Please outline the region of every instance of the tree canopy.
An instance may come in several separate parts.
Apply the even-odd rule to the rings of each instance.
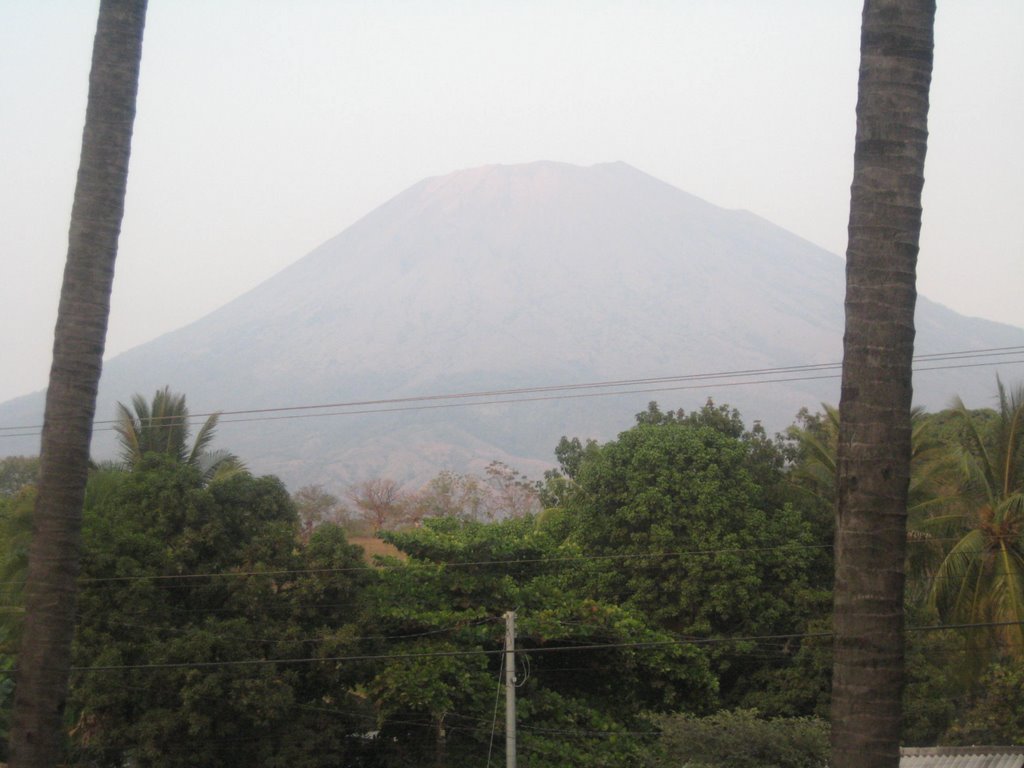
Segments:
[[[994,632],[1000,651],[1018,660],[1024,659],[1024,386],[1009,391],[999,380],[997,384],[999,406],[994,418],[980,420],[957,399],[954,409],[961,426],[957,456],[962,483],[960,495],[936,521],[945,523],[956,538],[934,576],[931,598],[942,618],[951,623],[995,622],[1003,625]]]
[[[38,479],[39,467],[39,457],[21,456],[7,456],[0,459],[0,498],[8,498],[13,496],[21,490],[26,485],[34,485]]]
[[[560,519],[526,516],[490,523],[448,517],[425,520],[422,528],[387,534],[387,538],[410,558],[381,572],[374,600],[375,622],[401,656],[384,662],[368,687],[382,715],[382,735],[410,734],[408,723],[422,724],[392,765],[423,765],[441,745],[452,764],[467,764],[485,757],[501,663],[504,632],[501,616],[510,609],[517,610],[517,660],[525,669],[518,694],[521,730],[517,739],[532,765],[639,765],[640,745],[627,737],[630,731],[649,729],[643,716],[647,711],[702,710],[714,699],[716,684],[703,653],[690,644],[679,643],[642,613],[590,595],[570,574],[578,567],[579,550],[565,539],[566,530]],[[446,656],[426,664],[405,654],[444,653],[473,649],[479,654]]]
[[[156,391],[151,402],[139,394],[133,395],[131,408],[122,403],[117,403],[117,416],[114,428],[121,446],[121,460],[130,468],[137,467],[151,452],[166,455],[198,469],[205,481],[224,478],[242,471],[246,468],[234,454],[224,450],[210,451],[220,414],[209,414],[202,424],[190,447],[190,418],[184,394],[173,393],[168,386]]]
[[[579,570],[579,580],[597,596],[636,609],[672,634],[730,641],[708,645],[725,702],[742,700],[746,684],[764,664],[750,662],[757,641],[733,638],[802,634],[813,606],[828,598],[809,579],[818,548],[809,525],[788,503],[779,505],[753,477],[759,472],[768,477],[776,458],[759,440],[743,440],[742,421],[712,406],[689,418],[678,412],[660,418],[656,406],[638,417],[638,424],[615,440],[590,450],[581,462],[576,477],[577,489],[567,507],[573,528],[572,537],[583,553],[596,557]]]
[[[328,585],[306,568],[329,563],[332,569],[360,564],[359,554],[334,527],[315,533],[304,550],[296,549],[297,513],[279,481],[242,474],[207,486],[196,468],[154,453],[129,473],[101,470],[89,480],[84,531],[86,557],[74,656],[75,666],[71,702],[74,757],[98,765],[121,766],[127,761],[140,766],[322,765],[341,760],[346,750],[345,735],[366,726],[346,712],[330,715],[333,728],[323,728],[324,716],[316,710],[328,697],[344,703],[357,681],[356,670],[329,663],[285,664],[274,660],[328,657],[350,653],[356,646],[355,611],[337,607],[351,601],[360,573],[333,574]]]
[[[196,765],[389,766],[482,764],[504,734],[493,710],[503,684],[503,614],[517,612],[518,743],[525,765],[653,766],[686,760],[694,764],[802,764],[818,755],[825,731],[808,717],[827,713],[830,694],[829,532],[821,519],[823,484],[816,476],[831,454],[811,450],[803,432],[828,437],[829,417],[806,414],[790,436],[771,440],[758,425],[748,430],[735,410],[710,403],[696,412],[663,411],[653,402],[626,431],[607,443],[565,437],[555,450],[562,467],[539,483],[539,497],[555,503],[539,514],[518,509],[519,500],[537,503],[538,487],[499,463],[486,478],[444,472],[417,495],[395,489],[403,514],[390,519],[381,534],[399,555],[368,562],[336,523],[349,515],[323,487],[302,488],[291,498],[278,481],[238,471],[208,483],[201,469],[176,452],[149,451],[135,465],[94,468],[87,487],[83,534],[85,554],[68,723],[69,761],[101,766]],[[1015,692],[1020,675],[1004,644],[974,643],[974,634],[951,630],[908,633],[904,739],[912,745],[1016,732],[1021,707],[1001,713],[986,689]],[[970,532],[986,499],[978,457],[996,457],[1007,419],[1000,413],[957,409],[919,418],[923,445],[956,445],[956,460],[922,461],[919,546],[942,557],[911,557],[918,583],[933,584],[945,553],[956,548],[939,530]],[[20,590],[34,489],[31,484],[0,500],[0,535],[9,607],[0,624],[0,732],[20,619]],[[924,626],[957,619],[923,599],[927,589],[907,593],[908,624]],[[733,734],[696,751],[687,746],[704,727]],[[749,742],[741,753],[727,750],[737,739]]]

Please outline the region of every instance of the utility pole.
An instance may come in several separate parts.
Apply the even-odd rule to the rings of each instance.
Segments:
[[[509,611],[504,614],[506,622],[505,653],[506,709],[506,768],[516,768],[516,706],[515,643],[515,619],[516,615],[514,611]]]

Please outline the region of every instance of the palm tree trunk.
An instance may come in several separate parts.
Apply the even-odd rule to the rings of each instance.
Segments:
[[[58,313],[41,445],[41,468],[26,588],[26,621],[19,655],[9,762],[14,768],[52,766],[59,761],[75,614],[76,587],[80,563],[80,527],[98,382],[100,377],[115,260],[123,212],[140,64],[146,0],[102,0],[94,43],[85,125],[69,234],[69,247]]]
[[[903,668],[903,603],[906,509],[911,453],[911,366],[914,339],[915,275],[919,236],[933,45],[935,0],[866,0],[863,11],[857,124],[847,258],[846,322],[838,452],[835,611],[835,648],[832,707],[832,765],[836,768],[898,768]]]

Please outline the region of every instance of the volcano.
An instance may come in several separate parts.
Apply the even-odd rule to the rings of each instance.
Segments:
[[[540,161],[524,165],[475,168],[421,181],[245,295],[193,323],[105,362],[96,417],[111,419],[116,402],[166,386],[186,394],[192,413],[225,410],[217,442],[243,457],[255,472],[278,474],[293,487],[314,481],[332,487],[378,475],[418,484],[442,469],[477,471],[495,458],[536,476],[553,461],[553,448],[562,435],[608,439],[627,427],[651,399],[668,408],[698,409],[708,398],[737,407],[748,424],[759,419],[771,432],[788,426],[799,409],[837,400],[843,326],[844,265],[842,259],[749,212],[721,209],[621,162],[584,167]],[[918,355],[1024,345],[1024,329],[962,316],[920,297],[917,311]],[[931,409],[942,408],[958,393],[970,404],[988,405],[996,384],[993,368],[952,367],[930,372],[923,364],[915,375],[915,400]],[[0,424],[41,424],[42,394],[36,393],[0,405]],[[107,425],[99,424],[92,449],[96,459],[114,456],[115,446]],[[6,437],[0,448],[5,453],[36,453],[39,439]],[[315,404],[333,407],[267,411]]]

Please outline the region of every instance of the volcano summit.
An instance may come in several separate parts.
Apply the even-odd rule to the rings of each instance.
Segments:
[[[838,401],[837,370],[776,370],[840,362],[843,327],[844,266],[842,259],[748,212],[718,208],[621,162],[586,167],[540,162],[515,166],[488,166],[426,179],[400,194],[268,281],[204,318],[107,361],[101,383],[97,418],[112,418],[115,402],[168,385],[187,396],[192,413],[346,403],[346,407],[224,415],[218,441],[245,459],[254,471],[278,474],[293,486],[311,481],[333,485],[372,476],[419,482],[446,468],[465,472],[499,458],[534,475],[552,461],[552,449],[562,434],[604,439],[631,425],[631,415],[656,398],[665,408],[697,408],[709,398],[738,407],[748,424],[759,418],[771,431],[789,424],[800,407]],[[917,354],[1024,345],[1024,329],[964,317],[921,297],[917,312]],[[993,368],[957,368],[915,374],[916,401],[935,410],[959,393],[971,405],[988,405],[995,381]],[[41,424],[42,396],[37,393],[0,405],[0,424]],[[575,389],[409,401],[404,398],[554,386],[575,385]],[[113,439],[99,424],[93,454],[100,458],[114,454]],[[36,453],[38,440],[7,438],[3,453]],[[662,378],[674,380],[598,388],[577,385]],[[681,377],[758,370],[748,376]]]

